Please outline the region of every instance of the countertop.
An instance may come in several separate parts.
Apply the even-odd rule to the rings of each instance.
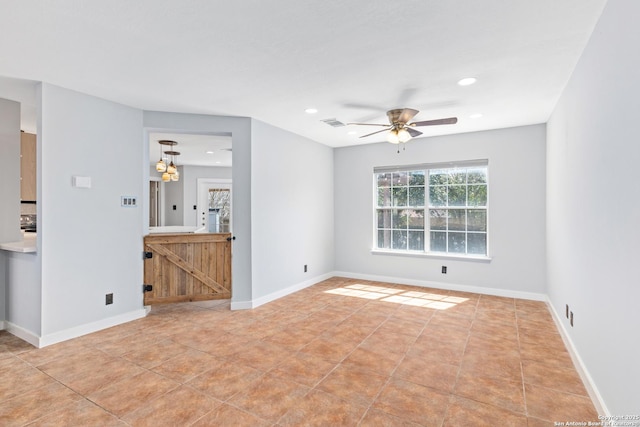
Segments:
[[[37,245],[36,241],[37,233],[24,233],[22,240],[14,242],[4,243],[0,243],[0,250],[4,250],[13,252],[28,253],[35,253],[37,250]]]
[[[205,227],[190,226],[160,226],[158,227],[149,227],[149,233],[151,234],[162,233],[160,234],[171,233],[201,233],[206,232]]]

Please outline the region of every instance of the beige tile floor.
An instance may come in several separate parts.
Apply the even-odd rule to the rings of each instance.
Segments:
[[[554,421],[595,421],[598,417],[544,303],[514,299],[337,278],[333,278],[253,310],[230,312],[228,300],[154,306],[149,317],[38,350],[5,332],[0,332],[0,426],[189,426],[352,426],[552,426]]]

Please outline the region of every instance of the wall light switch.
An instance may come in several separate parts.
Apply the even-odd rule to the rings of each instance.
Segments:
[[[133,196],[121,196],[121,206],[124,207],[137,207],[137,198]]]
[[[72,186],[78,188],[91,188],[91,177],[85,176],[72,176]]]

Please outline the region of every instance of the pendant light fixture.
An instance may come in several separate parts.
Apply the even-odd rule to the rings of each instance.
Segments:
[[[162,145],[160,145],[160,158],[158,162],[156,164],[156,171],[162,173],[166,171],[167,167],[167,166],[162,156]]]
[[[172,150],[163,151],[163,148],[166,147],[172,148],[178,144],[176,141],[166,140],[159,140],[158,142],[161,146],[161,155],[160,159],[156,164],[156,170],[162,174],[162,182],[179,181],[179,173],[177,169],[175,157],[179,155],[180,153],[176,151]],[[171,160],[168,166],[162,154],[171,157],[167,157],[167,160]]]

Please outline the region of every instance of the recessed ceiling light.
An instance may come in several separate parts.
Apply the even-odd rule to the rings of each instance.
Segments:
[[[358,133],[355,131],[350,131],[346,134],[351,135],[355,135]]]
[[[214,154],[214,152],[212,151],[206,151],[206,154]]]
[[[219,164],[221,163],[221,161],[217,161],[214,163]]]
[[[319,111],[315,108],[308,108],[304,110],[307,114],[314,114],[318,112]]]
[[[468,116],[472,119],[477,119],[483,117],[483,114],[479,113],[475,113]]]
[[[473,77],[467,77],[469,78],[464,78],[458,81],[458,85],[463,86],[468,86],[473,84],[476,83],[477,79]]]

